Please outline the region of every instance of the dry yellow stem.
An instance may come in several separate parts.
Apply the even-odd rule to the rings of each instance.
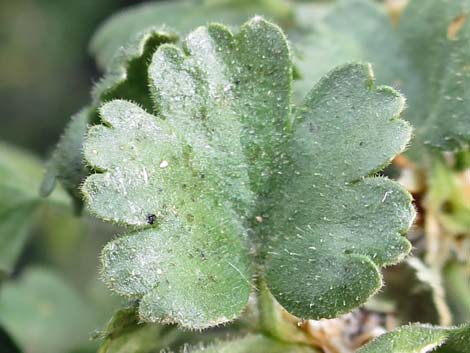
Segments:
[[[458,16],[457,16],[449,25],[447,29],[447,38],[450,40],[456,40],[459,32],[465,24],[467,15],[466,14],[462,14]]]
[[[393,24],[397,24],[399,20],[402,13],[409,1],[410,0],[385,0],[385,5],[390,14]]]

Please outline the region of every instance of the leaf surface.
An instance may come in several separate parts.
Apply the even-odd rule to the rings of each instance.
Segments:
[[[99,353],[144,353],[157,351],[161,349],[166,348],[163,342],[162,336],[163,327],[158,325],[148,325],[139,323],[139,319],[135,312],[135,308],[131,307],[122,309],[116,312],[103,331],[99,333],[99,337],[104,339],[104,341],[99,350]]]
[[[413,62],[415,75],[420,75],[424,81],[423,89],[418,91],[410,90],[409,95],[413,96],[419,95],[423,97],[420,104],[412,107],[414,116],[412,120],[418,122],[417,126],[424,142],[444,150],[460,150],[468,146],[470,142],[470,89],[470,24],[470,3],[465,0],[452,1],[438,0],[415,0],[410,2],[400,21],[399,32],[404,41],[405,52]]]
[[[75,208],[77,211],[81,210],[83,203],[81,195],[78,187],[83,180],[90,172],[83,161],[83,142],[90,120],[91,109],[86,108],[81,111],[72,117],[59,141],[47,166],[46,173],[40,189],[41,196],[48,196],[52,193],[56,186],[58,180],[73,199]]]
[[[122,294],[133,296],[143,296],[140,306],[140,316],[147,321],[168,321],[196,327],[228,320],[238,314],[246,302],[250,287],[248,281],[250,277],[246,252],[239,236],[242,228],[232,218],[232,210],[219,207],[213,193],[206,189],[198,174],[194,177],[191,169],[186,168],[188,161],[181,144],[166,122],[147,113],[133,104],[123,101],[113,101],[102,108],[102,116],[112,129],[98,125],[90,130],[85,150],[86,160],[108,172],[91,175],[85,182],[83,189],[91,211],[106,219],[142,228],[149,227],[109,243],[103,251],[103,276],[112,288]],[[235,293],[231,301],[227,300],[231,292]]]
[[[272,202],[277,207],[267,214],[269,226],[267,271],[268,283],[274,295],[287,310],[300,317],[318,318],[331,317],[348,311],[362,303],[381,286],[380,266],[397,262],[410,250],[410,244],[403,235],[413,221],[414,211],[410,204],[411,198],[396,182],[380,177],[368,177],[390,162],[395,155],[403,150],[410,137],[410,126],[399,118],[404,104],[403,97],[390,88],[374,86],[369,66],[353,64],[338,68],[322,79],[309,94],[299,110],[295,122],[291,149],[292,161],[289,173],[285,173],[283,185]]]
[[[149,70],[153,92],[162,119],[151,115],[135,105],[124,101],[114,101],[101,108],[103,118],[110,127],[98,126],[91,129],[84,151],[89,164],[107,172],[89,177],[83,188],[91,210],[102,218],[138,227],[147,227],[154,223],[159,225],[119,239],[105,247],[103,261],[105,278],[117,292],[129,295],[144,295],[139,308],[141,317],[148,321],[172,321],[192,327],[212,325],[235,318],[246,304],[251,287],[251,273],[247,252],[245,219],[254,206],[254,191],[263,192],[270,177],[275,171],[277,159],[289,110],[290,58],[285,40],[279,29],[259,19],[249,22],[236,37],[222,26],[215,25],[197,30],[186,39],[184,52],[173,46],[162,46],[155,54]],[[264,102],[265,106],[253,106],[253,96]],[[260,78],[256,86],[250,78],[254,73]],[[264,116],[272,116],[267,122]]]
[[[113,16],[105,22],[93,37],[90,48],[98,63],[102,68],[106,68],[112,60],[119,48],[132,41],[133,37],[147,28],[155,26],[161,30],[171,29],[183,35],[187,34],[196,27],[215,21],[219,21],[229,25],[239,25],[257,13],[286,23],[290,18],[290,10],[284,2],[276,0],[252,0],[248,1],[242,0],[202,1],[198,2],[185,0],[181,1],[164,1],[156,3],[152,3],[131,7]]]
[[[128,227],[131,232],[109,243],[103,251],[103,277],[110,287],[120,294],[139,299],[139,317],[147,322],[173,322],[189,328],[202,328],[233,320],[244,309],[253,286],[251,279],[256,260],[265,261],[257,253],[267,255],[268,284],[276,297],[290,312],[306,318],[330,317],[357,307],[381,286],[379,267],[400,260],[411,246],[401,235],[409,226],[413,216],[410,197],[396,184],[386,179],[367,177],[383,167],[404,148],[410,136],[410,127],[399,118],[405,101],[392,88],[374,87],[369,65],[351,64],[334,71],[317,85],[302,106],[292,114],[290,100],[292,73],[291,58],[285,37],[278,27],[255,16],[235,35],[219,24],[202,27],[189,34],[181,48],[166,43],[156,50],[149,68],[150,89],[156,113],[152,114],[133,103],[123,100],[112,100],[100,109],[103,124],[94,126],[89,130],[84,149],[85,159],[98,172],[88,177],[82,188],[89,210],[98,217]]]
[[[399,34],[395,31],[388,15],[383,7],[368,0],[340,0],[328,10],[322,18],[310,23],[309,30],[295,42],[295,63],[301,79],[295,81],[294,85],[296,97],[300,100],[308,93],[313,83],[317,82],[321,77],[336,66],[349,61],[362,61],[372,63],[378,84],[390,85],[406,93],[410,90],[418,90],[422,87],[420,82],[413,73],[413,66],[408,57],[403,55],[403,48]],[[409,106],[415,103],[411,100]]]
[[[149,79],[148,78],[148,66],[152,56],[155,51],[161,44],[175,42],[178,38],[176,34],[165,31],[159,31],[153,27],[149,27],[136,34],[135,38],[126,46],[119,47],[118,51],[108,67],[105,74],[99,83],[94,87],[93,94],[94,106],[99,106],[102,102],[106,102],[117,98],[124,99],[138,103],[151,112],[153,105],[148,90]]]
[[[298,39],[296,62],[300,77],[295,83],[296,96],[303,97],[308,90],[310,81],[316,80],[337,64],[350,60],[364,60],[372,63],[379,83],[391,85],[404,93],[408,99],[406,117],[415,127],[416,140],[412,152],[418,159],[423,152],[420,148],[424,143],[442,150],[457,151],[468,147],[470,139],[469,131],[470,93],[470,71],[467,66],[470,59],[470,6],[467,1],[463,0],[449,2],[444,0],[412,0],[406,8],[397,28],[392,25],[389,17],[381,6],[366,0],[344,0],[337,3],[321,21],[314,22],[308,31]]]
[[[435,352],[440,353],[466,353],[470,352],[470,346],[468,345],[470,337],[470,326],[463,326],[459,328],[446,328],[415,324],[401,327],[377,338],[359,350],[358,353],[377,353],[381,352],[394,353],[400,353],[404,352],[409,353]]]
[[[90,171],[83,158],[83,145],[86,133],[90,125],[96,124],[99,120],[98,109],[104,102],[118,98],[131,100],[136,102],[150,110],[153,108],[147,88],[148,80],[147,69],[152,54],[160,44],[174,41],[178,38],[172,33],[158,31],[151,27],[137,33],[133,41],[127,45],[119,48],[119,52],[110,63],[105,74],[95,87],[93,91],[91,104],[72,117],[58,143],[50,160],[45,177],[41,186],[41,195],[48,196],[54,189],[58,180],[74,199],[76,211],[81,211],[83,201],[80,186],[85,178],[89,175]]]

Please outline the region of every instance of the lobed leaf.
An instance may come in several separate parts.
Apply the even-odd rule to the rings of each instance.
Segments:
[[[283,175],[283,187],[277,191],[272,204],[277,206],[267,213],[269,237],[267,241],[267,273],[268,283],[274,295],[287,310],[300,317],[317,318],[332,317],[346,312],[359,305],[380,288],[381,278],[378,267],[399,261],[412,247],[403,235],[410,226],[414,215],[410,197],[396,182],[380,177],[368,177],[391,161],[394,156],[402,151],[410,137],[411,127],[399,117],[404,105],[404,98],[388,87],[375,87],[370,69],[367,65],[351,64],[336,69],[322,79],[309,94],[295,118],[291,150],[292,161],[289,172]]]
[[[146,113],[134,104],[123,101],[113,101],[103,106],[101,110],[104,119],[112,127],[96,126],[91,129],[85,148],[85,158],[95,166],[106,171],[102,174],[94,174],[86,180],[83,188],[90,210],[103,218],[142,228],[150,227],[118,239],[106,246],[103,252],[103,276],[110,286],[119,293],[132,296],[143,296],[140,305],[140,316],[147,321],[177,322],[185,326],[200,327],[228,320],[236,316],[244,308],[250,289],[249,281],[250,273],[246,251],[243,245],[243,229],[233,216],[233,211],[217,205],[216,194],[205,185],[205,180],[189,168],[189,156],[185,154],[184,147],[166,121]],[[212,238],[205,238],[209,232]]]
[[[212,342],[219,337],[226,337],[227,333],[230,329],[220,329],[206,332],[202,335],[197,331],[184,331],[173,325],[164,325],[149,323],[143,323],[139,318],[137,314],[135,305],[117,311],[102,331],[98,332],[95,338],[102,338],[103,342],[97,353],[142,353],[167,352],[179,352],[186,349],[194,342],[200,345],[206,342]]]
[[[384,9],[368,0],[340,1],[323,19],[312,25],[311,30],[298,41],[298,53],[296,63],[300,77],[295,86],[296,96],[305,96],[310,80],[319,78],[329,69],[346,60],[365,60],[373,63],[379,82],[390,84],[404,92],[408,98],[409,108],[405,116],[416,126],[417,143],[413,147],[414,156],[424,153],[418,149],[424,143],[442,150],[457,151],[468,147],[470,138],[469,125],[470,100],[466,99],[470,91],[470,71],[467,64],[470,59],[470,22],[469,18],[470,6],[467,1],[463,0],[449,2],[445,0],[412,0],[405,10],[396,30],[393,26]],[[309,64],[315,59],[318,65]]]
[[[100,107],[103,124],[90,128],[84,148],[85,159],[98,172],[88,177],[82,188],[89,210],[100,218],[129,227],[132,232],[109,243],[103,251],[103,278],[116,293],[139,299],[139,316],[143,321],[174,322],[189,328],[203,328],[235,319],[246,305],[252,286],[251,279],[255,261],[263,258],[249,255],[259,251],[265,255],[268,284],[276,297],[289,311],[306,318],[334,316],[361,304],[381,286],[379,267],[400,260],[411,246],[401,235],[409,227],[413,214],[410,197],[396,184],[384,178],[367,178],[385,165],[404,148],[410,136],[410,127],[398,118],[404,105],[404,99],[390,88],[374,87],[369,65],[351,64],[335,70],[317,85],[301,107],[292,115],[290,101],[292,73],[291,58],[285,37],[279,28],[256,16],[234,35],[221,25],[202,27],[189,34],[182,49],[165,43],[156,50],[149,68],[149,80],[155,115],[126,100],[114,100]]]
[[[118,240],[105,249],[103,260],[105,280],[115,278],[116,290],[127,295],[144,295],[140,307],[140,316],[149,321],[175,321],[185,326],[196,327],[216,324],[236,317],[246,304],[251,285],[243,222],[253,205],[254,194],[250,187],[257,191],[265,187],[263,182],[273,174],[278,151],[273,148],[282,143],[282,132],[287,118],[290,80],[290,61],[286,43],[281,32],[275,27],[257,19],[245,26],[236,37],[222,26],[216,25],[193,32],[184,43],[187,57],[175,47],[163,46],[155,54],[149,70],[158,111],[165,120],[154,117],[131,103],[120,101],[111,102],[101,109],[104,120],[113,130],[99,125],[91,129],[85,149],[87,162],[108,173],[92,175],[83,186],[91,211],[105,219],[141,227],[154,222],[161,223],[157,230],[149,230]],[[267,104],[254,107],[250,99],[253,95]],[[253,85],[250,77],[255,72],[264,84]],[[141,274],[142,253],[147,265]],[[266,61],[274,52],[277,60]],[[256,133],[264,129],[275,134]],[[267,123],[264,119],[267,115],[273,116]],[[125,249],[134,249],[135,257]],[[248,165],[254,166],[249,174]]]
[[[58,180],[72,198],[76,211],[81,210],[83,201],[78,187],[83,180],[90,172],[83,162],[82,147],[84,138],[88,127],[91,112],[89,108],[85,108],[80,112],[72,117],[59,141],[47,166],[46,173],[40,188],[40,194],[45,197],[51,195],[56,186]]]
[[[194,28],[215,21],[219,21],[231,25],[240,25],[255,14],[264,15],[282,22],[288,22],[290,18],[290,9],[283,1],[275,0],[224,0],[195,2],[186,0],[178,1],[166,1],[151,3],[130,7],[113,16],[104,23],[94,36],[90,45],[90,49],[100,67],[105,68],[109,66],[120,47],[132,42],[134,36],[149,27],[157,26],[162,30],[169,28],[179,33],[186,35]]]
[[[413,69],[415,74],[422,77],[424,84],[422,90],[410,90],[410,96],[422,96],[421,104],[413,106],[414,119],[424,142],[444,150],[460,150],[469,146],[470,140],[470,98],[470,69],[468,63],[470,59],[470,7],[469,1],[461,0],[448,2],[444,0],[412,0],[400,20],[399,32],[404,41],[405,52],[414,64]]]
[[[363,61],[370,62],[373,66],[377,81],[381,84],[391,85],[395,88],[406,93],[421,89],[422,84],[418,77],[413,73],[414,68],[408,57],[403,54],[403,46],[400,36],[394,29],[386,10],[380,5],[368,0],[340,0],[328,9],[325,15],[316,21],[310,23],[309,29],[295,44],[296,51],[295,62],[301,79],[295,81],[294,87],[296,95],[300,100],[309,92],[311,85],[336,66],[349,61]],[[419,97],[413,95],[408,102],[412,107]]]
[[[149,109],[153,107],[145,83],[148,83],[147,70],[151,55],[160,44],[177,40],[176,34],[158,31],[153,28],[148,28],[135,35],[134,41],[126,46],[122,47],[108,68],[105,75],[95,87],[92,96],[92,103],[73,117],[66,128],[58,143],[49,163],[44,180],[41,187],[41,194],[46,197],[54,190],[57,180],[61,183],[74,200],[77,212],[82,209],[82,197],[80,186],[85,178],[90,175],[90,171],[83,158],[83,145],[88,126],[98,123],[98,107],[104,102],[118,98],[134,100]]]
[[[181,133],[189,126],[193,133],[184,135],[195,151],[200,149],[211,163],[211,173],[220,173],[218,183],[230,183],[220,187],[228,191],[225,197],[234,198],[233,194],[240,194],[233,202],[238,207],[248,208],[252,192],[264,194],[268,192],[270,178],[278,172],[283,153],[282,146],[285,142],[285,133],[290,111],[290,90],[292,70],[289,50],[285,38],[280,29],[267,23],[257,17],[241,27],[240,33],[234,36],[224,26],[216,25],[197,29],[188,36],[183,47],[188,57],[174,47],[162,47],[155,55],[150,70],[150,75],[155,88],[154,94],[158,111],[167,120]],[[248,174],[248,180],[243,174]]]
[[[224,342],[220,342],[204,348],[193,350],[190,352],[195,353],[247,353],[251,352],[268,353],[314,353],[318,351],[306,345],[292,344],[286,343],[261,335],[256,335],[248,335],[244,337]]]
[[[175,42],[178,38],[176,34],[164,31],[160,31],[153,27],[148,27],[135,34],[135,38],[126,46],[120,47],[109,66],[106,68],[106,72],[104,76],[94,88],[92,95],[95,107],[99,106],[102,102],[106,102],[117,98],[124,99],[139,103],[142,106],[151,111],[153,106],[151,99],[148,93],[148,66],[152,56],[158,46],[167,43]]]
[[[135,313],[135,308],[129,307],[117,311],[104,329],[98,334],[104,341],[97,353],[141,353],[154,352],[164,348],[162,336],[163,326],[139,324],[139,320]]]

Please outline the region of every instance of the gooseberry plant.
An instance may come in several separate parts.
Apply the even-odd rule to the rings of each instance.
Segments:
[[[416,251],[403,262],[413,269],[413,280],[428,288],[431,299],[425,303],[437,313],[431,324],[463,323],[470,315],[461,313],[462,320],[452,320],[452,307],[469,308],[464,289],[449,290],[456,300],[444,299],[442,279],[448,266],[468,265],[468,249],[454,242],[453,237],[468,245],[470,204],[461,194],[469,187],[458,176],[468,171],[470,110],[470,7],[466,1],[413,0],[395,25],[381,5],[365,0],[312,4],[260,0],[251,2],[217,1],[156,3],[130,10],[110,19],[99,31],[92,43],[92,50],[106,74],[93,90],[91,103],[71,120],[51,160],[40,192],[47,196],[58,179],[74,200],[75,208],[120,227],[120,234],[102,249],[101,277],[112,291],[128,299],[128,306],[117,312],[99,336],[104,339],[100,352],[151,352],[175,346],[180,333],[190,329],[188,342],[205,341],[205,345],[183,348],[192,352],[345,352],[360,348],[360,352],[470,352],[469,326],[406,325],[367,344],[348,342],[366,330],[363,323],[339,345],[334,333],[318,334],[319,320],[337,318],[362,306],[362,313],[382,310],[387,289],[371,299],[383,286],[382,268],[403,261],[413,248],[407,236],[418,209],[419,217],[428,217],[409,234],[425,232],[426,247],[414,243]],[[225,332],[229,338],[213,340],[214,326]],[[435,243],[444,244],[440,259],[436,259]],[[397,168],[403,185],[391,179]],[[371,309],[374,298],[382,309]],[[455,281],[468,281],[468,272]],[[175,323],[180,329],[163,331]]]

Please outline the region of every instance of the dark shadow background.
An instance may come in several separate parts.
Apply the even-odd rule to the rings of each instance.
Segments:
[[[88,52],[88,44],[94,32],[105,19],[122,8],[146,1],[140,0],[0,0],[0,141],[9,142],[33,151],[42,158],[47,158],[50,154],[70,117],[88,103],[92,86],[101,76]]]
[[[119,9],[143,1],[129,0],[0,0],[0,140],[27,148],[44,158],[48,157],[70,117],[89,101],[89,93],[93,84],[102,75],[97,70],[93,60],[88,53],[88,43],[93,33],[104,19]]]

